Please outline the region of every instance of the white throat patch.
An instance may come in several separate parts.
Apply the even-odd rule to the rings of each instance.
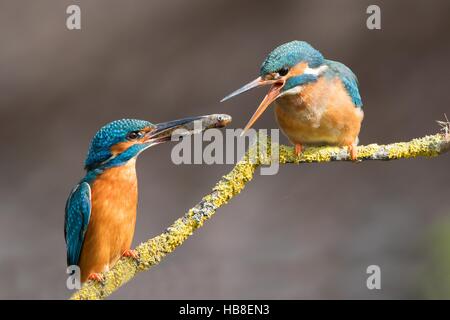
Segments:
[[[316,68],[308,68],[310,67],[305,68],[304,73],[304,74],[308,74],[317,76],[321,74],[326,70],[327,70],[328,66],[327,65],[323,65]]]
[[[304,88],[300,85],[292,88],[279,94],[277,98],[288,95],[298,95],[303,89]]]

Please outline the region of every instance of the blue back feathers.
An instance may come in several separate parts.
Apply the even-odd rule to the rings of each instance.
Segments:
[[[276,72],[284,67],[292,67],[302,61],[307,62],[310,68],[315,68],[323,64],[324,59],[321,53],[306,42],[302,41],[291,41],[276,48],[269,54],[261,66],[260,73],[261,76],[271,73]]]
[[[89,222],[91,213],[91,190],[89,184],[85,182],[82,182],[73,189],[66,203],[64,232],[67,250],[67,265],[77,265],[79,261],[82,246]]]
[[[99,164],[110,158],[112,155],[110,150],[113,145],[126,140],[126,136],[129,132],[141,130],[152,125],[150,122],[142,120],[130,119],[120,119],[112,122],[104,126],[99,130],[91,141],[87,157],[85,161],[85,167],[89,170],[94,168]]]
[[[343,64],[339,62],[330,60],[326,60],[326,65],[328,66],[328,70],[325,72],[325,76],[334,77],[339,77],[343,83],[345,88],[352,99],[353,103],[358,107],[362,107],[362,102],[359,91],[358,86],[358,82],[357,78],[353,72],[349,68]]]

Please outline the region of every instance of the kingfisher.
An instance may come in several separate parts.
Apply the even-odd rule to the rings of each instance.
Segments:
[[[261,66],[259,77],[223,98],[221,102],[256,87],[270,85],[270,89],[245,127],[243,133],[248,130],[267,108],[270,104],[274,105],[275,117],[280,128],[294,146],[296,154],[300,155],[305,145],[322,145],[347,146],[351,160],[357,160],[357,151],[358,137],[364,115],[356,76],[348,67],[339,62],[325,59],[321,53],[305,41],[292,41],[281,45],[268,54]]]
[[[87,280],[104,281],[101,273],[109,270],[121,256],[138,259],[138,252],[130,249],[134,233],[138,196],[138,188],[135,165],[136,159],[141,152],[155,145],[172,140],[172,134],[178,133],[179,137],[214,127],[223,127],[231,121],[231,117],[227,115],[209,115],[207,116],[193,117],[156,124],[144,120],[128,119],[116,120],[102,127],[95,135],[91,141],[85,163],[86,174],[71,192],[66,203],[64,232],[67,249],[67,265],[79,265],[81,273],[81,283]]]

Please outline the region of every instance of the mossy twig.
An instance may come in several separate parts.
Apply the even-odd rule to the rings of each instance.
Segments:
[[[222,177],[212,190],[194,207],[187,212],[184,216],[178,219],[161,234],[139,245],[136,249],[139,254],[139,259],[125,258],[120,259],[109,272],[103,273],[105,279],[103,283],[92,281],[87,282],[80,290],[73,294],[72,299],[104,299],[135,276],[139,272],[144,271],[157,264],[168,254],[172,252],[186,240],[197,228],[201,227],[206,220],[210,219],[217,209],[224,205],[232,198],[239,193],[252,178],[257,168],[261,165],[268,165],[272,162],[270,153],[265,156],[257,155],[256,160],[248,155],[257,148],[255,144],[237,164],[230,173]],[[438,134],[412,140],[408,142],[403,142],[386,145],[380,145],[374,144],[358,147],[358,160],[390,160],[414,158],[419,156],[432,157],[442,154],[450,149],[450,140],[447,123],[447,131]],[[347,148],[331,147],[314,147],[308,148],[297,158],[292,147],[281,145],[279,149],[279,164],[295,163],[345,161],[350,160]],[[261,138],[257,141],[267,141]]]

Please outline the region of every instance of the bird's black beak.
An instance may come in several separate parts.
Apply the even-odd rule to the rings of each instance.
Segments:
[[[220,128],[228,125],[231,121],[231,116],[224,114],[214,114],[202,116],[192,117],[156,124],[154,128],[146,134],[146,141],[151,143],[152,145],[161,143],[172,140],[173,136],[179,137],[201,132],[207,129],[214,128]]]

